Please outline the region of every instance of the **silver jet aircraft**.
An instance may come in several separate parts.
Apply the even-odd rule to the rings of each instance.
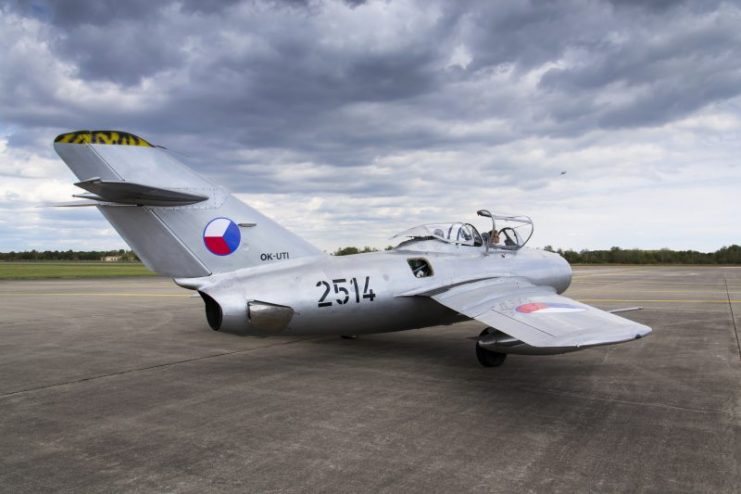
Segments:
[[[463,222],[422,225],[396,235],[401,241],[393,250],[338,257],[328,255],[186,167],[166,150],[130,133],[113,131],[78,131],[57,136],[54,148],[80,181],[76,185],[87,191],[66,206],[95,205],[151,271],[174,278],[179,286],[199,292],[205,304],[206,319],[211,328],[261,335],[353,335],[397,331],[474,319],[488,326],[477,339],[475,350],[481,366],[500,366],[508,354],[548,355],[634,340],[651,333],[651,328],[559,295],[568,288],[573,274],[568,263],[558,254],[523,247],[532,234],[532,222],[525,216],[502,216],[481,209],[477,214],[491,221],[491,230],[481,235],[472,224]]]

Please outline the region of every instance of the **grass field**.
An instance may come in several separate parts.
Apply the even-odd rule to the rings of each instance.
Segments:
[[[57,261],[55,262],[0,262],[0,280],[37,279],[64,278],[91,278],[145,276],[155,276],[142,263],[122,263]]]

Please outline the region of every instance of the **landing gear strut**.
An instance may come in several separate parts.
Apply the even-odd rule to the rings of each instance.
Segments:
[[[499,367],[505,360],[508,354],[488,350],[480,346],[477,340],[476,347],[476,356],[480,364],[485,367]],[[479,338],[480,338],[494,332],[494,328],[486,328],[480,333]]]

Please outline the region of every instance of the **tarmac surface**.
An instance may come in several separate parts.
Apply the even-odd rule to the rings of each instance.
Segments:
[[[605,309],[641,305],[645,310],[623,315],[653,327],[653,334],[639,341],[556,356],[510,356],[501,368],[481,368],[474,357],[474,338],[484,326],[474,322],[345,340],[334,337],[265,339],[211,331],[206,323],[201,300],[164,278],[0,282],[0,492],[507,492],[738,492],[741,485],[741,354],[736,327],[741,329],[741,267],[601,267],[575,269],[574,283],[566,295]]]

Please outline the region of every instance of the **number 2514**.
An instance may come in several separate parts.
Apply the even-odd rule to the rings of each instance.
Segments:
[[[360,282],[354,277],[349,279],[343,278],[337,279],[333,279],[331,283],[322,280],[316,283],[316,287],[323,287],[323,292],[318,301],[318,307],[330,307],[334,302],[328,299],[332,293],[338,298],[333,298],[335,302],[340,305],[345,305],[353,300],[357,304],[366,299],[372,302],[376,296],[372,288],[370,288],[370,277],[366,276],[364,282]],[[361,284],[362,286],[362,294],[361,291]]]

